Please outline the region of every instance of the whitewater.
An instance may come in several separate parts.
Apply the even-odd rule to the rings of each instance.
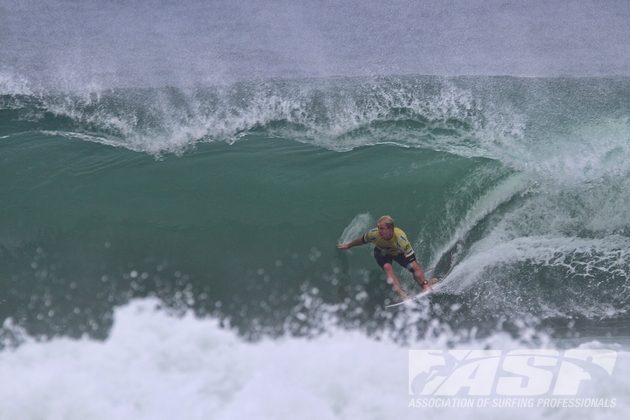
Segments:
[[[455,415],[473,419],[481,416],[526,418],[533,415],[554,418],[618,418],[620,412],[628,411],[626,378],[629,358],[627,351],[620,352],[618,369],[612,381],[588,386],[591,393],[596,387],[600,398],[617,398],[614,409],[510,408],[463,409],[459,408],[409,408],[411,396],[407,395],[407,349],[387,340],[373,340],[358,332],[332,330],[314,339],[297,338],[267,339],[254,343],[246,342],[211,319],[199,319],[190,314],[177,318],[157,309],[162,304],[151,299],[136,301],[117,310],[115,325],[106,341],[56,339],[46,342],[29,341],[16,350],[2,352],[0,367],[3,377],[2,391],[5,398],[0,410],[2,418],[124,419],[128,418],[165,419],[183,417],[191,419],[286,418],[340,419],[365,418],[417,418],[418,414],[432,419]],[[521,348],[521,344],[501,333],[490,338],[467,342],[463,348]],[[445,334],[413,343],[413,348],[434,348],[443,346],[452,338]],[[603,348],[602,344],[595,341],[583,344],[579,348]]]

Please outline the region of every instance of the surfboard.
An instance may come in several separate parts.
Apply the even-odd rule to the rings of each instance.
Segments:
[[[438,290],[443,285],[442,278],[432,277],[430,282],[432,289],[428,291],[422,292],[411,297],[403,301],[391,304],[385,306],[385,308],[391,308],[406,305],[412,304],[421,300],[427,297]]]

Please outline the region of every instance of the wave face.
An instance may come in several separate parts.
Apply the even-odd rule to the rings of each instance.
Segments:
[[[626,346],[629,330],[630,219],[626,204],[630,199],[630,80],[624,78],[386,77],[254,81],[200,88],[135,88],[64,90],[44,88],[27,79],[5,74],[0,77],[0,300],[1,338],[0,366],[15,366],[20,377],[20,352],[29,352],[39,364],[48,361],[63,371],[77,366],[54,355],[66,348],[80,360],[99,359],[98,341],[125,360],[135,325],[155,332],[141,340],[152,344],[165,334],[161,322],[188,330],[198,342],[189,354],[203,365],[203,350],[221,354],[234,345],[246,358],[257,351],[290,355],[312,346],[335,353],[346,346],[361,345],[380,355],[404,344],[422,347],[479,346],[548,346],[554,348],[603,341]],[[446,277],[442,291],[420,305],[391,311],[383,307],[396,299],[365,246],[343,253],[334,243],[362,233],[382,214],[391,214],[410,237],[423,265]],[[219,396],[197,410],[246,410],[249,405],[231,405]],[[257,389],[261,385],[234,374],[232,389]],[[343,405],[346,415],[332,409],[329,418],[350,418],[361,406]],[[137,404],[152,407],[138,418],[151,418],[156,402],[139,394]],[[77,407],[69,401],[58,410],[91,414],[97,407]],[[343,389],[363,379],[330,384],[321,378],[313,385]],[[315,388],[305,386],[303,393],[295,413],[313,403],[305,396]],[[163,311],[142,310],[148,298],[159,301]],[[408,274],[400,272],[405,288],[417,290]],[[210,345],[199,330],[207,328],[216,336]],[[334,408],[337,400],[325,393],[317,396]],[[101,386],[124,378],[123,372],[114,373]],[[62,385],[72,390],[81,379],[73,377]],[[173,358],[170,343],[163,343],[162,354]],[[158,366],[150,377],[169,378]],[[200,319],[168,317],[193,313]],[[326,341],[332,334],[341,344]]]
[[[630,85],[627,79],[540,79],[407,77],[253,82],[206,89],[124,89],[70,93],[29,90],[28,83],[5,82],[0,111],[5,212],[2,222],[4,283],[12,305],[5,305],[5,316],[18,317],[45,333],[81,320],[80,331],[98,329],[104,312],[130,297],[159,293],[185,301],[183,293],[204,311],[221,314],[246,324],[253,318],[278,333],[293,328],[277,322],[300,313],[304,293],[316,292],[319,304],[362,308],[359,324],[372,322],[389,294],[365,249],[339,254],[332,245],[345,229],[357,233],[382,213],[393,213],[413,239],[424,264],[451,272],[446,299],[464,305],[453,318],[479,316],[495,321],[517,311],[524,316],[535,314],[545,318],[626,319],[628,220],[624,204],[627,200]],[[90,327],[76,305],[93,309],[93,300],[101,306]],[[356,301],[357,292],[366,293],[367,302]],[[346,314],[340,319],[355,323],[354,317]],[[360,226],[350,230],[355,215]]]

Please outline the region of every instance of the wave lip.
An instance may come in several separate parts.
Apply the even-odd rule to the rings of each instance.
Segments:
[[[347,151],[380,143],[439,151],[466,157],[487,157],[544,182],[554,181],[563,184],[575,184],[629,173],[628,144],[630,101],[630,83],[625,79],[531,79],[483,77],[457,78],[418,76],[294,80],[275,80],[237,83],[225,86],[186,88],[167,87],[161,88],[98,89],[88,86],[83,90],[64,92],[33,88],[27,79],[0,75],[0,121],[46,132],[80,133],[98,142],[158,156],[167,153],[182,153],[206,142],[232,143],[246,139],[284,138],[336,151]]]
[[[67,127],[71,131],[117,137],[121,146],[154,154],[164,152],[180,152],[200,142],[224,141],[230,143],[255,133],[269,136],[290,138],[334,150],[345,151],[370,144],[393,143],[409,147],[426,147],[442,150],[459,150],[476,155],[475,136],[482,132],[518,135],[521,123],[507,114],[498,118],[499,108],[482,107],[469,91],[458,87],[448,79],[425,77],[406,78],[334,79],[299,81],[276,81],[241,83],[226,87],[200,88],[123,89],[69,93],[53,92],[33,92],[25,87],[28,83],[4,83],[1,87],[2,98],[0,109],[19,109],[35,122],[48,122],[47,130],[54,131]],[[28,100],[29,104],[24,104],[24,95]]]

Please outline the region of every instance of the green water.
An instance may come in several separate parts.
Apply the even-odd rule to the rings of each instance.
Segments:
[[[442,275],[451,270],[445,290],[430,300],[430,313],[455,330],[473,325],[489,333],[520,323],[562,331],[590,331],[595,320],[610,322],[611,330],[626,334],[617,325],[626,318],[629,257],[625,203],[628,189],[628,119],[622,113],[630,107],[622,92],[630,91],[624,79],[406,78],[255,82],[214,89],[122,89],[78,94],[53,92],[3,95],[0,110],[0,316],[36,335],[107,335],[115,308],[135,297],[156,296],[172,309],[193,308],[198,315],[213,314],[250,336],[311,333],[327,329],[326,316],[345,326],[377,332],[397,325],[399,314],[383,308],[396,299],[366,246],[345,253],[335,247],[344,232],[368,230],[380,215],[391,214],[410,237],[421,263]],[[403,283],[411,292],[417,287],[407,273],[401,273]],[[415,325],[423,331],[431,317]]]
[[[340,234],[356,213],[393,214],[416,242],[422,237],[423,245],[417,251],[422,261],[430,261],[433,242],[438,241],[447,221],[443,213],[448,197],[443,191],[458,191],[461,180],[483,166],[494,165],[483,159],[464,159],[433,151],[406,150],[391,146],[362,148],[342,154],[286,140],[255,138],[233,144],[202,145],[183,156],[170,156],[160,159],[123,149],[52,137],[42,139],[32,135],[2,142],[2,179],[10,177],[21,182],[3,186],[2,246],[2,288],[10,299],[3,304],[3,315],[24,318],[32,328],[43,333],[53,327],[81,331],[87,328],[85,310],[93,327],[108,308],[132,296],[156,294],[170,301],[187,290],[200,311],[222,310],[238,319],[262,319],[269,325],[286,317],[299,299],[301,288],[319,288],[328,302],[345,298],[356,288],[366,288],[361,271],[379,273],[366,248],[358,251],[350,258],[334,248]],[[387,296],[387,290],[380,283],[371,294],[376,301]],[[38,314],[52,312],[56,315],[37,320]],[[59,317],[64,319],[61,326],[55,326]]]

